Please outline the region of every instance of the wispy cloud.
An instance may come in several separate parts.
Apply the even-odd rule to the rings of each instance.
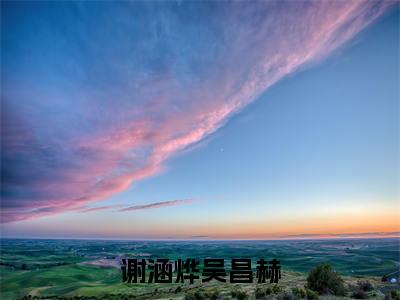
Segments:
[[[95,212],[100,211],[109,210],[107,211],[121,212],[150,209],[181,205],[190,204],[194,202],[192,199],[178,199],[180,200],[175,200],[163,201],[145,204],[137,205],[135,205],[124,207],[124,205],[112,205],[92,207],[86,207],[78,208],[77,211],[83,213]]]
[[[109,205],[107,206],[89,207],[85,207],[77,210],[82,213],[94,212],[98,211],[109,210],[119,208],[122,206],[120,205]]]
[[[2,139],[2,199],[1,222],[9,222],[74,210],[100,200],[106,199],[126,189],[137,181],[152,176],[162,170],[166,160],[175,154],[201,141],[224,125],[230,117],[255,100],[264,91],[281,79],[301,68],[324,58],[351,39],[396,2],[384,1],[260,1],[250,3],[245,2],[126,2],[115,5],[105,2],[26,3],[19,5],[7,1],[3,6],[2,16],[6,31],[2,29],[3,42],[1,135]]]
[[[186,199],[182,200],[175,200],[159,202],[152,203],[140,205],[136,205],[120,209],[119,211],[121,212],[132,211],[140,210],[157,208],[173,206],[188,204],[194,203],[193,202],[193,200],[189,199]]]

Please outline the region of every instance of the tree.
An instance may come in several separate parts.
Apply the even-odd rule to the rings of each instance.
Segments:
[[[345,291],[343,279],[341,278],[340,274],[332,269],[331,265],[327,264],[321,264],[312,269],[309,274],[307,278],[307,286],[312,290],[316,291],[321,294],[325,294],[329,293],[337,295],[344,295]]]

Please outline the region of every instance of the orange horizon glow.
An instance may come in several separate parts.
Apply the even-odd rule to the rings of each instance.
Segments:
[[[20,222],[22,230],[29,223],[30,228],[37,233],[34,237],[62,237],[100,239],[135,239],[199,240],[260,240],[283,239],[360,238],[400,238],[400,217],[398,213],[390,213],[388,209],[380,212],[375,209],[370,210],[356,213],[352,212],[342,212],[336,211],[318,216],[303,215],[296,217],[290,216],[270,218],[266,220],[253,219],[244,215],[241,219],[217,220],[210,218],[207,225],[199,221],[205,215],[200,215],[191,218],[191,222],[183,217],[176,223],[171,223],[166,219],[158,219],[150,224],[142,223],[149,215],[145,216],[133,211],[121,214],[120,218],[115,219],[112,215],[103,212],[104,222],[98,223],[96,218],[85,218],[82,214],[72,215],[73,219],[66,219],[70,225],[68,229],[62,228],[58,222],[58,218],[52,217],[40,220]],[[24,236],[22,235],[9,235],[6,230],[2,237]],[[134,217],[136,222],[131,222],[132,226],[126,226]],[[19,225],[15,224],[14,233]]]

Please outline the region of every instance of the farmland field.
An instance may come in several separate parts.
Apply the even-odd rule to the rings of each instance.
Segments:
[[[233,284],[221,284],[213,281],[200,287],[200,283],[190,284],[129,284],[123,283],[120,268],[120,262],[122,257],[153,258],[168,258],[172,260],[190,258],[202,259],[207,258],[224,258],[226,270],[230,268],[230,258],[252,258],[253,270],[257,259],[262,258],[269,260],[276,258],[281,262],[282,272],[282,281],[278,284],[284,288],[304,285],[306,276],[310,269],[321,263],[328,262],[345,277],[347,283],[363,278],[375,283],[378,292],[399,287],[393,284],[388,286],[380,281],[382,276],[399,269],[399,239],[333,239],[311,240],[253,241],[109,241],[87,240],[40,240],[2,239],[1,244],[0,268],[1,282],[1,299],[19,299],[27,296],[47,298],[86,296],[105,299],[122,296],[141,298],[182,298],[190,290],[201,288],[221,289],[222,295],[228,289],[233,289]],[[243,284],[239,286],[250,293],[256,288],[256,284]],[[379,294],[374,295],[379,299]]]

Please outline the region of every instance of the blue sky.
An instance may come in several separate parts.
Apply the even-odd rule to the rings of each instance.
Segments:
[[[66,7],[56,4],[45,4],[42,13],[33,12],[33,4],[22,3],[6,6],[2,56],[4,133],[5,149],[3,160],[5,178],[2,186],[3,235],[28,237],[157,238],[191,238],[197,236],[216,238],[271,238],[297,234],[312,234],[386,232],[399,230],[398,150],[399,122],[398,8],[367,4],[331,5],[314,3],[288,4],[241,8],[227,3],[227,9],[197,4],[135,5],[126,10],[118,5],[90,10],[86,6]],[[282,21],[289,20],[301,25],[298,32]],[[305,16],[322,15],[314,24],[309,24]],[[348,17],[336,25],[333,15]],[[108,18],[109,14],[122,17],[117,21]],[[115,36],[111,47],[106,41]]]

